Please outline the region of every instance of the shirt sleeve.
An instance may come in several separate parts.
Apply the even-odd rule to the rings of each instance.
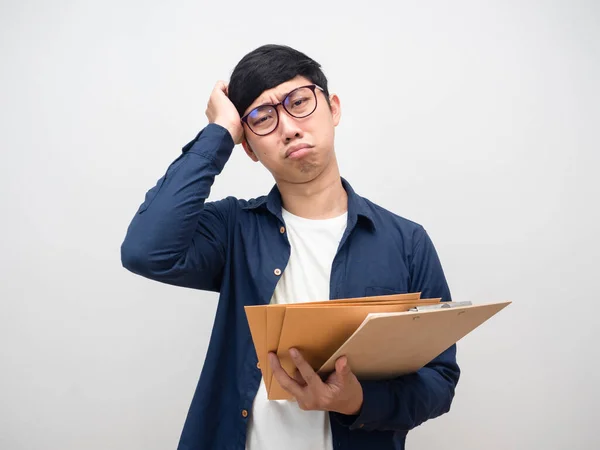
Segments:
[[[428,420],[449,412],[461,371],[456,361],[456,345],[454,344],[417,372],[389,380],[375,381],[361,381],[363,392],[363,403],[360,413],[354,416],[347,416],[334,413],[336,419],[352,429],[377,430],[399,430],[408,431]],[[442,301],[451,301],[451,296],[439,258],[432,242],[425,230],[419,227],[414,238],[414,249],[409,262],[411,277],[411,292],[421,292],[422,298],[437,298],[441,297]]]
[[[206,202],[215,178],[223,169],[235,146],[231,136],[225,128],[215,124],[210,124],[184,147],[182,153],[168,168],[165,174],[146,194],[145,199],[132,219],[121,247],[121,260],[124,267],[134,273],[164,283],[205,290],[219,291],[226,254],[229,219],[235,200],[230,198],[214,202]]]

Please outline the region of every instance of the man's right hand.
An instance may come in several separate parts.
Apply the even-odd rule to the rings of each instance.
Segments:
[[[235,107],[227,95],[227,85],[222,81],[218,81],[213,90],[209,99],[206,111],[206,115],[210,123],[214,123],[227,129],[230,133],[235,144],[241,143],[244,133],[240,117]]]

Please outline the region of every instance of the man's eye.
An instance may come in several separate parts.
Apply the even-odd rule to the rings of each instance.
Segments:
[[[252,125],[256,125],[255,126],[264,124],[266,122],[272,119],[272,116],[266,115],[264,116],[262,116],[252,121]]]
[[[305,103],[307,99],[305,98],[298,98],[300,99],[296,99],[292,102],[292,106],[295,107],[300,106],[304,103]]]

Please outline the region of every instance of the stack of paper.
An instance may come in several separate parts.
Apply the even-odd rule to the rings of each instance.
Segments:
[[[438,299],[420,299],[420,293],[412,293],[306,303],[248,306],[245,309],[269,400],[290,399],[290,395],[282,388],[273,376],[267,357],[269,352],[276,352],[283,367],[291,377],[296,368],[288,353],[291,347],[297,348],[312,367],[322,375],[333,372],[336,358],[346,355],[353,371],[359,379],[382,379],[391,378],[418,370],[475,328],[505,307],[511,302],[471,306],[455,306],[448,308],[417,308],[425,306],[446,305]]]

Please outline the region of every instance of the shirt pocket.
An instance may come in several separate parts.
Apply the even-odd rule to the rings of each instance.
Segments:
[[[384,295],[403,294],[408,293],[408,290],[405,288],[395,288],[379,286],[369,286],[365,288],[365,296],[367,297]]]

